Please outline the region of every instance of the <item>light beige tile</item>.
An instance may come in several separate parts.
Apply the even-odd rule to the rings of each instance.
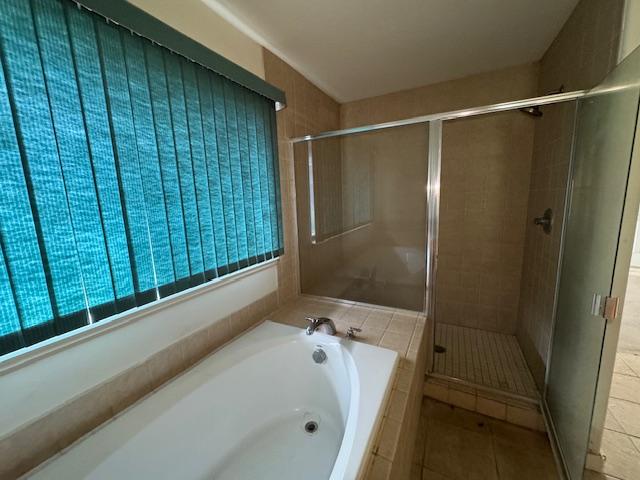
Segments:
[[[605,419],[605,423],[604,427],[607,429],[616,431],[624,433],[624,430],[622,426],[615,417],[608,407],[607,412]],[[616,399],[610,399],[611,401]]]
[[[156,388],[174,377],[184,369],[185,365],[182,348],[179,342],[171,345],[157,353],[147,360],[147,365],[152,388]]]
[[[504,421],[494,420],[489,421],[491,433],[496,442],[507,444],[514,448],[523,450],[528,453],[535,453],[538,455],[552,455],[550,444],[546,434],[544,433],[517,426]]]
[[[448,402],[450,404],[467,410],[474,411],[476,410],[476,397],[475,393],[470,393],[451,387],[449,388]]]
[[[424,383],[424,394],[428,397],[432,398],[441,402],[448,402],[448,386],[429,382]]]
[[[410,335],[399,333],[395,333],[387,330],[383,335],[380,341],[379,346],[397,351],[400,355],[404,356],[407,352],[410,339]]]
[[[616,359],[616,367],[618,367],[618,361],[620,360],[626,365],[626,369],[622,368],[626,371],[616,372],[617,373],[623,373],[629,375],[640,376],[640,355],[629,353],[618,353]]]
[[[621,480],[618,478],[616,478],[600,472],[596,472],[591,470],[585,470],[584,472],[584,476],[583,480]]]
[[[499,477],[506,479],[533,480],[554,480],[559,479],[556,466],[552,455],[541,455],[537,452],[532,453],[516,447],[506,442],[498,441],[493,443],[496,450],[496,459]]]
[[[411,372],[407,370],[403,369],[398,369],[397,374],[395,388],[403,392],[408,392],[411,386],[412,378],[413,377]]]
[[[502,420],[506,420],[506,403],[495,400],[478,395],[476,402],[476,408],[477,412],[490,417]]]
[[[425,399],[422,408],[422,412],[428,422],[433,421],[437,421],[443,424],[461,428],[485,435],[490,435],[491,431],[488,418],[475,412],[453,406],[442,402]]]
[[[415,326],[415,319],[412,321],[408,321],[402,320],[394,316],[390,322],[387,327],[387,331],[391,332],[400,333],[404,335],[408,335],[411,339]]]
[[[618,425],[622,427],[622,430],[618,428],[611,428],[614,430],[621,431],[640,438],[640,404],[627,401],[615,398],[609,398],[608,410],[613,414],[614,419],[617,420]],[[608,414],[607,416],[607,421],[610,421]]]
[[[149,371],[146,364],[142,364],[132,368],[118,375],[113,379],[108,382],[105,388],[110,399],[112,409],[115,414],[137,401],[152,390],[152,385]]]
[[[443,475],[427,468],[424,468],[422,472],[422,479],[420,480],[450,480],[450,477],[446,477]]]
[[[630,401],[638,401],[640,398],[640,378],[617,374],[614,373],[611,386],[610,397],[622,399]]]
[[[364,326],[377,329],[386,329],[390,322],[393,315],[393,312],[387,312],[379,310],[374,310],[369,314],[364,322]]]
[[[362,331],[357,333],[357,338],[361,341],[368,344],[373,345],[378,345],[385,331],[386,330],[365,326],[367,325],[363,325]]]
[[[407,393],[393,389],[391,397],[387,411],[387,417],[398,422],[402,422],[404,418],[407,407],[408,399]]]
[[[228,322],[226,321],[220,320],[211,325],[208,329],[209,342],[212,349],[216,349],[220,347],[230,339],[231,335]]]
[[[387,480],[391,472],[392,463],[388,460],[384,458],[379,456],[375,456],[372,464],[371,468],[367,477],[370,480]]]
[[[615,360],[614,368],[614,372],[620,374],[626,375],[637,376],[637,375],[624,360],[625,354],[618,353]]]
[[[601,447],[601,451],[605,458],[602,472],[623,479],[633,479],[640,478],[640,456],[638,451],[628,436],[620,433],[609,430],[604,430]]]
[[[451,425],[447,425],[437,421],[429,422],[425,454],[425,467],[453,479],[480,478],[489,480],[498,478],[492,444],[485,435]]]
[[[535,410],[528,408],[522,408],[511,405],[507,405],[506,420],[511,423],[534,430],[542,430],[543,428],[541,420],[541,414]]]
[[[383,423],[378,446],[376,451],[376,455],[381,456],[391,461],[394,460],[402,424],[394,420],[385,417]]]

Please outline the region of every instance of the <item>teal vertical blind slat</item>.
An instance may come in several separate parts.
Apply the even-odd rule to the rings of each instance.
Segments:
[[[96,33],[92,17],[85,15],[72,4],[65,2],[65,11],[70,37],[70,42],[83,117],[84,125],[97,193],[101,220],[108,255],[111,278],[115,293],[116,300],[121,300],[131,297],[134,293],[133,279],[119,186],[116,172],[115,155],[111,135]]]
[[[261,99],[254,99],[254,103],[256,119],[255,123],[258,140],[257,148],[258,150],[258,166],[260,173],[260,187],[262,211],[262,222],[264,234],[264,250],[267,258],[272,258],[274,249],[271,216],[271,207],[276,205],[271,203],[269,172],[267,156],[267,144],[269,140],[266,135],[268,131],[265,125],[263,107]]]
[[[65,0],[4,0],[0,5],[0,187],[0,355],[140,305],[280,254],[282,246],[274,103],[213,72]]]
[[[279,194],[278,190],[279,186],[279,180],[278,165],[276,161],[277,150],[274,141],[274,126],[275,122],[272,121],[268,105],[262,101],[262,110],[264,121],[265,135],[266,153],[267,177],[269,189],[269,204],[273,207],[269,209],[270,213],[272,243],[272,247],[274,251],[278,250],[281,245],[280,241],[279,226]]]
[[[36,29],[57,145],[62,168],[63,181],[68,203],[86,300],[91,307],[109,302],[113,297],[114,292],[110,274],[106,248],[91,165],[76,79],[63,8],[61,4],[44,0],[34,0],[33,5]]]
[[[182,59],[181,63],[183,75],[183,81],[187,113],[188,132],[190,141],[192,164],[195,182],[196,198],[198,209],[205,275],[208,279],[217,276],[217,261],[216,257],[213,224],[206,157],[205,153],[199,92],[194,65],[186,60]]]
[[[226,107],[223,86],[225,80],[220,77],[216,76],[211,78],[214,106],[217,144],[218,148],[218,159],[225,226],[225,230],[227,242],[228,267],[230,271],[237,270],[239,256],[236,229],[236,219],[231,174],[229,145],[230,141],[227,132]]]
[[[153,119],[148,79],[145,64],[142,40],[138,37],[126,33],[121,34],[124,46],[128,83],[133,115],[135,135],[148,225],[148,230],[153,256],[153,266],[155,273],[155,280],[158,287],[172,284],[175,280],[173,265],[171,258],[171,251],[163,185],[159,157],[158,148]]]
[[[163,55],[161,50],[148,43],[145,46],[146,61],[151,97],[151,107],[153,112],[154,126],[160,162],[160,170],[162,178],[169,229],[171,248],[171,254],[176,280],[187,284],[190,277],[190,268],[184,215],[181,191],[178,172],[176,150],[174,139]]]
[[[245,215],[242,176],[240,145],[236,107],[235,101],[234,88],[232,82],[224,82],[223,89],[226,123],[227,128],[226,133],[229,156],[231,190],[232,194],[235,217],[238,263],[240,267],[248,265],[247,227]]]
[[[166,75],[168,81],[169,99],[173,132],[178,168],[179,182],[182,194],[182,202],[187,234],[187,245],[190,263],[190,277],[193,284],[203,283],[204,275],[204,265],[198,207],[196,196],[195,181],[192,162],[188,128],[182,71],[179,57],[165,50],[164,55]]]
[[[198,69],[198,84],[200,99],[200,108],[202,119],[202,127],[204,134],[204,141],[207,175],[211,213],[213,225],[216,257],[216,263],[218,267],[218,274],[222,274],[227,271],[229,262],[227,252],[225,223],[218,154],[218,145],[216,135],[215,112],[211,90],[211,82],[207,71],[203,69]]]
[[[53,316],[43,263],[40,253],[39,245],[23,168],[5,80],[3,64],[0,63],[0,166],[2,172],[2,188],[0,188],[0,239],[7,279],[1,283],[3,306],[0,327],[0,336],[3,337],[19,331],[23,319],[29,325],[40,325],[50,321]],[[9,307],[12,298],[13,308]]]
[[[255,228],[255,218],[253,208],[253,196],[252,189],[250,148],[249,144],[246,108],[244,97],[244,89],[234,84],[234,96],[236,108],[236,117],[238,128],[238,139],[242,184],[242,189],[245,217],[247,226],[246,231],[248,262],[251,264],[256,263],[257,258]]]
[[[246,92],[243,92],[246,111],[246,127],[248,139],[249,165],[251,182],[250,189],[252,193],[253,209],[253,222],[255,230],[255,245],[258,262],[265,260],[265,249],[263,218],[262,189],[260,182],[260,177],[258,141],[258,137],[256,125],[256,115],[254,97]]]
[[[100,58],[102,63],[103,77],[110,120],[112,139],[116,156],[116,168],[123,209],[136,294],[141,295],[156,289],[148,222],[137,149],[137,145],[124,55],[119,29],[106,23],[96,22]]]
[[[21,155],[28,172],[27,179],[29,185],[32,209],[37,211],[35,220],[41,252],[46,250],[46,258],[44,264],[52,310],[61,320],[85,307],[79,264],[76,251],[60,161],[43,71],[30,2],[12,0],[3,3],[0,33],[5,74],[13,104],[17,132],[21,140]],[[39,325],[34,318],[28,317],[22,321],[28,327]]]

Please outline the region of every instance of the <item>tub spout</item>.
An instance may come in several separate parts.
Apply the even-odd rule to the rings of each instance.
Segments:
[[[337,332],[334,322],[330,319],[325,317],[307,317],[306,319],[309,323],[306,329],[306,334],[311,335],[317,330],[322,328],[323,332],[329,335],[335,335]]]

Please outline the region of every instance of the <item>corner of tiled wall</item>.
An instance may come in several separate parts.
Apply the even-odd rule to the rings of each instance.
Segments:
[[[279,304],[283,305],[298,296],[301,290],[300,268],[300,252],[298,238],[298,219],[295,178],[295,153],[291,138],[307,134],[339,128],[339,104],[319,89],[286,63],[268,50],[264,48],[265,77],[267,81],[286,92],[287,106],[277,113],[277,118],[283,227],[284,229],[285,253],[280,257],[278,266]]]

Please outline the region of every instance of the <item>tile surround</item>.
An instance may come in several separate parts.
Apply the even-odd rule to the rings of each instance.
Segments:
[[[420,313],[337,300],[303,295],[299,298],[285,305],[268,318],[272,320],[302,328],[306,326],[305,316],[318,315],[327,316],[333,319],[340,335],[344,335],[350,325],[363,329],[357,334],[356,341],[393,349],[399,353],[400,359],[392,390],[384,411],[382,420],[369,462],[368,479],[404,479],[408,477],[414,442],[418,429],[423,379],[426,366],[426,340],[425,331],[426,317]]]
[[[429,376],[424,383],[424,395],[435,400],[470,411],[477,412],[490,417],[505,421],[512,424],[542,432],[546,431],[544,420],[537,401],[507,395],[480,386],[474,387],[462,383]]]

